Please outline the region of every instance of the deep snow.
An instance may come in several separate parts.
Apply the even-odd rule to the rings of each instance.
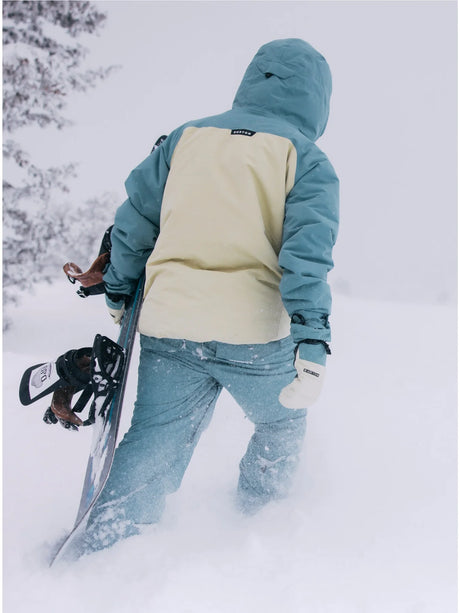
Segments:
[[[4,613],[82,613],[208,613],[456,613],[456,517],[456,316],[455,307],[361,301],[335,294],[332,323],[334,340],[324,392],[319,402],[310,410],[306,446],[295,490],[289,499],[268,507],[255,517],[243,518],[232,507],[232,496],[238,475],[238,464],[252,429],[228,394],[221,397],[211,426],[204,434],[179,492],[170,497],[163,521],[139,536],[76,563],[47,568],[49,552],[75,520],[91,434],[88,430],[75,433],[42,423],[46,401],[22,408],[17,398],[18,382],[26,366],[54,358],[67,349],[91,344],[96,331],[116,338],[116,327],[109,321],[101,296],[81,301],[64,278],[51,286],[42,286],[15,311],[15,325],[4,337]],[[127,427],[135,391],[135,375],[129,383],[122,429]]]

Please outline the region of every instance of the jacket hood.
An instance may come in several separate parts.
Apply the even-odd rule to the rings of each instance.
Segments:
[[[269,115],[275,115],[288,121],[299,129],[306,136],[315,142],[325,130],[329,114],[329,104],[332,88],[332,81],[329,67],[324,57],[306,42],[300,39],[283,39],[270,42],[261,47],[248,67],[234,99],[233,108],[239,108]]]

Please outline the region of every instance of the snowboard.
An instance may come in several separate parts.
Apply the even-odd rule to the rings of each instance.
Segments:
[[[71,551],[73,542],[85,529],[90,513],[98,498],[108,478],[113,460],[129,369],[143,295],[144,278],[139,280],[135,294],[126,305],[117,342],[123,351],[124,359],[122,374],[109,406],[102,413],[95,407],[92,442],[79,506],[74,526],[70,532],[59,545],[50,562],[51,566]],[[98,398],[98,402],[103,402],[103,395]]]

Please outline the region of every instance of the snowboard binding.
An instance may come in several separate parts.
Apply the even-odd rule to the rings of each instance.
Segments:
[[[118,386],[124,363],[125,351],[122,347],[107,337],[97,334],[93,346],[69,351],[58,357],[56,361],[34,365],[25,371],[20,383],[19,396],[22,405],[29,405],[52,393],[51,403],[44,415],[43,420],[48,424],[60,423],[65,429],[78,430],[79,426],[93,425],[98,415],[105,419],[106,411]],[[82,420],[77,414],[82,412],[92,397],[87,420]],[[80,391],[81,394],[74,406],[70,406],[74,395]]]

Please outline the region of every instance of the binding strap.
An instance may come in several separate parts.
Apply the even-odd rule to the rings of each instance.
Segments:
[[[85,369],[81,369],[81,362],[88,362],[88,367],[92,352],[92,347],[86,347],[76,350],[70,350],[57,358],[56,362],[50,362],[37,364],[27,369],[24,373],[20,383],[19,394],[20,401],[24,405],[28,405],[54,392],[57,388],[71,386],[75,387],[75,391],[81,391],[90,381],[90,375],[89,368]]]

